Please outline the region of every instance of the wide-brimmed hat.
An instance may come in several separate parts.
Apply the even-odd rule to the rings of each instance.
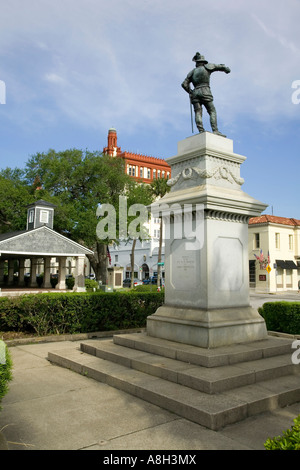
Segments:
[[[193,58],[192,60],[196,62],[202,62],[207,64],[208,62],[203,55],[201,55],[198,51]]]

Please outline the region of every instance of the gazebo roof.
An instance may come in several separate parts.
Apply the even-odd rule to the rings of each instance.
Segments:
[[[94,252],[81,245],[58,233],[46,226],[43,226],[38,228],[30,230],[0,234],[0,256],[12,256],[17,257],[18,255],[23,257],[36,256],[49,256],[53,257],[66,256],[80,256],[90,254]]]

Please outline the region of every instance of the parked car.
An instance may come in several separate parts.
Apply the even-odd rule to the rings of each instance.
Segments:
[[[152,285],[157,285],[157,277],[155,276],[153,276],[147,279],[144,279],[143,284],[145,285],[154,284]],[[160,281],[161,287],[164,287],[165,283],[164,279],[161,277]]]
[[[89,275],[85,276],[85,280],[86,279],[96,280],[96,277],[94,273],[90,273]]]
[[[123,280],[123,287],[131,287],[131,279],[129,278],[127,278]],[[143,284],[140,280],[135,278],[133,284],[134,286],[138,285],[142,285]]]

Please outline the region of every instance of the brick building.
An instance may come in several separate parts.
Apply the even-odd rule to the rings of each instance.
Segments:
[[[126,151],[122,151],[117,142],[117,130],[111,127],[108,132],[108,137],[107,146],[103,148],[103,153],[115,157],[124,158],[125,162],[125,170],[128,175],[140,182],[149,184],[154,180],[158,178],[171,179],[171,168],[163,159],[147,156]],[[159,218],[150,219],[146,227],[150,235],[150,239],[142,241],[137,240],[135,250],[135,260],[133,277],[142,280],[157,274],[158,251],[160,231],[160,222]],[[110,265],[116,268],[123,268],[123,278],[129,278],[132,276],[131,269],[131,254],[132,246],[130,241],[127,243],[121,243],[117,246],[112,246],[109,248],[111,256]],[[163,245],[162,258],[164,262],[164,247]],[[164,278],[164,268],[163,266],[161,272]]]
[[[108,139],[107,146],[103,148],[103,153],[112,156],[122,158],[125,160],[125,172],[132,177],[145,183],[150,183],[157,178],[164,178],[169,179],[171,176],[171,167],[162,159],[124,151],[122,151],[117,142],[117,130],[111,127],[108,132]]]

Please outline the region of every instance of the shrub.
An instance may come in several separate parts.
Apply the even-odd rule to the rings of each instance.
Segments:
[[[258,311],[265,320],[266,324],[268,330],[296,335],[300,334],[300,302],[290,302],[283,301],[279,302],[270,302],[264,303],[262,307]]]
[[[151,284],[148,284],[144,285],[138,285],[135,287],[134,288],[133,292],[156,292],[158,288],[157,289],[157,285]],[[164,289],[165,288],[161,288],[162,292]]]
[[[2,353],[4,349],[5,361],[5,362],[1,360],[0,363],[0,403],[5,394],[7,393],[8,389],[8,383],[12,378],[12,371],[11,373],[12,366],[12,362],[10,354],[7,347],[4,342],[0,340],[0,357],[2,357],[1,351]],[[1,411],[1,407],[0,405],[0,409]]]
[[[85,286],[88,291],[93,291],[93,289],[99,289],[99,285],[97,281],[92,279],[85,279]]]
[[[67,289],[72,290],[74,286],[75,282],[75,279],[72,275],[71,277],[67,277],[65,281]]]
[[[300,450],[300,415],[294,420],[294,425],[288,430],[283,432],[282,436],[277,436],[272,439],[268,438],[264,445],[267,450]]]
[[[52,288],[56,288],[55,287],[58,283],[58,277],[54,276],[51,276],[50,281]]]
[[[164,298],[163,293],[116,292],[112,293],[107,292],[67,293],[53,293],[34,294],[17,297],[0,297],[0,331],[20,331],[33,332],[40,336],[52,334],[70,334],[83,332],[104,331],[117,329],[138,328],[146,326],[146,317],[153,314],[159,306],[163,304]]]

